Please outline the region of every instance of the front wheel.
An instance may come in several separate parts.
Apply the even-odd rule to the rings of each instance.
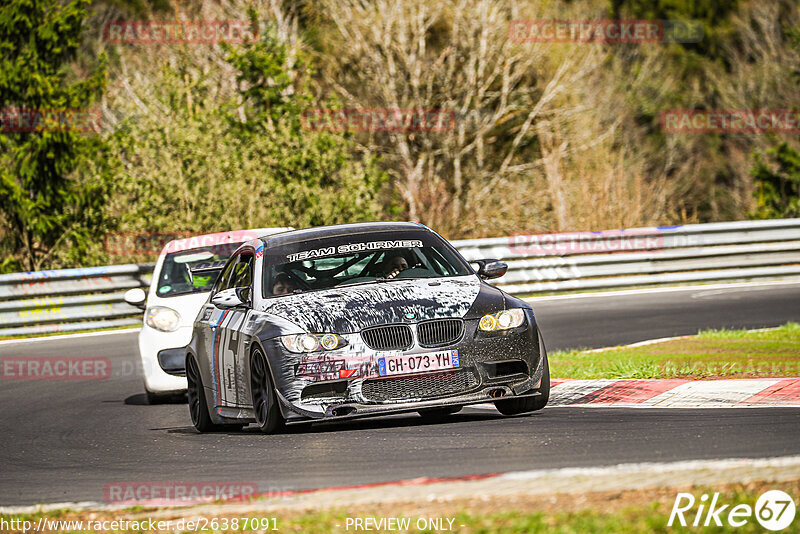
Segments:
[[[549,401],[550,385],[549,365],[547,356],[541,336],[539,339],[541,352],[543,356],[543,373],[539,389],[540,395],[535,397],[531,397],[518,399],[508,399],[495,401],[495,405],[499,412],[504,415],[517,415],[523,413],[537,411],[543,409]]]
[[[276,432],[284,423],[276,398],[275,393],[266,359],[260,349],[253,350],[251,361],[251,387],[253,406],[256,422],[261,432],[268,434]]]
[[[188,356],[186,362],[187,393],[189,409],[192,422],[197,431],[204,433],[219,430],[221,426],[213,423],[209,414],[202,380],[198,366],[193,356]]]

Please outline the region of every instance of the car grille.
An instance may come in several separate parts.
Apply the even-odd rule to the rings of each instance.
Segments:
[[[417,328],[418,344],[423,347],[435,347],[447,345],[455,342],[461,338],[464,328],[463,320],[459,319],[443,319],[424,322],[419,324]]]
[[[368,347],[374,350],[400,350],[410,348],[413,343],[412,333],[410,327],[406,325],[389,325],[366,329],[361,332],[362,338]]]
[[[467,392],[479,384],[474,372],[470,369],[460,369],[453,371],[438,372],[422,375],[365,380],[362,385],[362,394],[365,399],[373,401],[397,401],[415,399],[427,399]]]

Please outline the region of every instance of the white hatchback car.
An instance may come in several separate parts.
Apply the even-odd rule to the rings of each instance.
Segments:
[[[206,301],[219,273],[219,269],[242,242],[256,238],[292,230],[287,227],[233,231],[192,237],[171,241],[164,246],[155,265],[152,282],[147,295],[142,288],[131,289],[125,295],[125,301],[145,310],[142,328],[139,335],[139,348],[143,371],[145,392],[149,403],[153,404],[172,396],[187,392],[187,382],[185,375],[184,348],[191,340],[194,320]]]

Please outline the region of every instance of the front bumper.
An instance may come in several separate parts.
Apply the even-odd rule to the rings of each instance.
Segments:
[[[440,349],[445,350],[458,349],[461,366],[451,371],[433,371],[426,373],[380,377],[364,373],[361,377],[352,379],[330,379],[310,381],[297,377],[296,370],[301,357],[287,352],[276,342],[267,350],[276,356],[273,371],[281,363],[276,385],[278,400],[287,423],[328,420],[339,420],[407,412],[451,406],[462,406],[493,401],[502,398],[519,398],[539,395],[538,389],[544,371],[537,327],[532,312],[527,314],[526,324],[509,332],[488,334],[478,331],[477,320],[466,320],[463,338],[459,342]],[[465,387],[440,394],[423,381],[446,378],[441,374],[470,373],[473,377]],[[380,381],[397,381],[398,385],[386,382],[388,390],[400,391],[399,397],[378,399],[366,393],[367,386],[381,386]],[[330,387],[331,394],[310,399],[305,396],[310,387]],[[422,383],[428,394],[416,397],[413,388]],[[346,347],[340,354],[330,356],[333,362],[342,357],[348,367]],[[363,363],[365,355],[361,352],[352,356]],[[407,384],[409,388],[407,395],[401,393]],[[361,348],[350,345],[350,349],[359,352]],[[381,354],[377,353],[369,357],[374,358]]]
[[[184,347],[191,341],[192,331],[192,326],[182,326],[173,332],[164,332],[158,331],[144,324],[139,335],[139,347],[145,386],[147,390],[153,393],[174,393],[185,392],[187,388],[187,382],[185,376],[180,376],[180,370],[169,364],[175,364],[177,360],[173,358],[165,359],[163,353],[161,359],[158,354],[167,351],[184,351]],[[169,372],[165,371],[162,365],[167,365]]]
[[[523,394],[508,393],[510,388],[506,387],[500,387],[505,393],[499,397],[492,395],[499,388],[493,387],[488,387],[481,391],[472,394],[427,401],[417,401],[405,403],[384,405],[362,404],[347,404],[332,408],[324,415],[310,414],[306,416],[286,418],[286,423],[290,425],[315,421],[338,421],[407,413],[433,408],[459,407],[477,404],[481,404],[507,398],[523,398],[541,396],[540,392],[535,389]],[[282,404],[289,403],[279,395],[279,400]],[[297,408],[286,407],[293,410]]]

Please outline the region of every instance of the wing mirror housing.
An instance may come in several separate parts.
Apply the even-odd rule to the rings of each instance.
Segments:
[[[498,278],[506,274],[508,267],[507,263],[496,259],[482,259],[470,262],[478,266],[477,273],[479,277],[485,280]]]
[[[145,292],[142,288],[134,288],[127,291],[126,292],[123,297],[126,303],[127,303],[142,310],[146,308],[145,304],[147,296]]]
[[[249,297],[250,287],[240,287],[238,288],[231,288],[220,291],[211,298],[211,303],[221,309],[230,309],[246,307],[249,305],[250,301]]]

